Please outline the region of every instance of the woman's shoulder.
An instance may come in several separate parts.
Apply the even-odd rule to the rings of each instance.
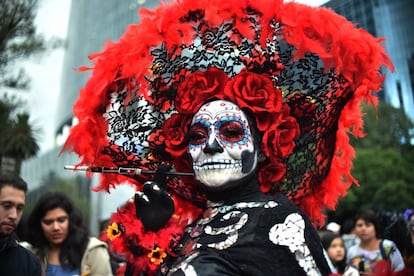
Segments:
[[[396,252],[400,253],[398,248],[394,241],[386,239],[383,239],[380,244],[380,249],[381,255],[383,259],[387,259],[389,258]]]
[[[109,253],[107,249],[107,244],[95,237],[89,237],[89,240],[87,248],[82,258],[81,267],[82,275],[113,275],[110,265],[110,258]]]
[[[381,241],[384,246],[396,246],[396,243],[395,245],[394,241],[387,239],[382,239],[382,241]]]
[[[107,244],[104,242],[95,237],[91,236],[90,238],[89,236],[88,246],[87,244],[87,249],[90,249],[88,250],[98,247],[107,247]]]
[[[95,237],[89,237],[89,241],[86,249],[85,249],[83,258],[85,259],[90,258],[94,256],[99,256],[103,254],[105,255],[108,254],[108,245],[104,242]]]

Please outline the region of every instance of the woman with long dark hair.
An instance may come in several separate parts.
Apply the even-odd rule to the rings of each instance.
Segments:
[[[78,209],[68,197],[62,193],[56,192],[49,192],[40,197],[28,219],[27,228],[28,232],[27,234],[28,240],[33,247],[34,251],[42,263],[43,274],[47,276],[56,275],[64,276],[69,275],[112,275],[107,247],[105,243],[89,235],[89,231],[84,222],[81,213]]]

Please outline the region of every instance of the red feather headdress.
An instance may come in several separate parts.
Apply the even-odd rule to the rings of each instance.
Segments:
[[[376,104],[377,100],[373,92],[380,90],[384,77],[380,70],[382,65],[392,69],[392,64],[377,39],[327,8],[315,8],[291,2],[285,4],[280,0],[183,0],[162,4],[154,10],[141,10],[141,23],[130,25],[117,43],[108,43],[103,51],[90,57],[93,61],[92,74],[74,106],[74,113],[80,122],[72,129],[64,149],[74,151],[82,158],[80,165],[99,167],[130,167],[155,170],[160,163],[170,162],[179,171],[192,171],[186,147],[185,132],[192,116],[203,102],[212,98],[227,99],[252,112],[263,138],[261,148],[268,160],[259,167],[259,182],[263,191],[270,194],[283,193],[302,208],[316,224],[323,224],[323,208],[334,209],[337,201],[356,180],[351,176],[353,149],[349,142],[348,133],[362,137],[362,114],[360,108],[361,101]],[[178,206],[171,235],[179,234],[187,222],[196,216],[205,199],[193,177],[170,177],[167,185]],[[132,178],[115,174],[103,174],[98,189],[106,190],[126,181],[136,184],[138,190],[147,179],[143,175]],[[133,227],[134,236],[141,237],[141,226],[126,222],[119,213],[117,222],[125,229]],[[128,216],[135,212],[132,207]]]

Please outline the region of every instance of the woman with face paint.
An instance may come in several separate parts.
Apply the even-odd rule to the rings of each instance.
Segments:
[[[284,196],[269,196],[261,193],[257,179],[257,170],[260,140],[253,135],[255,126],[250,124],[246,114],[236,105],[226,100],[216,100],[203,105],[193,117],[188,135],[189,149],[192,159],[195,176],[205,190],[208,200],[206,209],[200,219],[186,229],[186,235],[181,242],[183,250],[180,257],[170,270],[168,275],[186,275],[192,271],[200,275],[328,275],[330,271],[324,257],[317,233],[305,214]]]
[[[216,191],[220,193],[233,187],[242,185],[248,179],[254,177],[257,165],[258,151],[255,147],[252,132],[246,116],[240,108],[230,102],[222,100],[207,103],[201,107],[199,111],[194,115],[188,135],[189,143],[189,152],[192,158],[194,174],[197,180],[203,185],[205,189],[212,192]]]
[[[112,215],[106,237],[113,253],[123,255],[127,264],[126,275],[289,275],[330,275],[315,226],[324,225],[324,210],[334,210],[338,200],[355,181],[351,174],[353,151],[348,135],[362,136],[362,113],[359,107],[360,102],[377,103],[373,92],[379,90],[384,79],[381,67],[393,67],[378,40],[332,11],[280,0],[251,0],[233,1],[211,0],[172,0],[151,11],[143,10],[140,24],[132,24],[117,43],[109,43],[103,52],[95,55],[92,73],[73,109],[80,122],[72,128],[63,150],[73,149],[82,159],[78,165],[90,167],[92,172],[99,172],[98,168],[113,168],[109,174],[102,174],[100,185],[94,188],[107,191],[123,183],[135,185],[137,193]],[[148,174],[157,171],[154,177]]]
[[[260,151],[261,140],[255,118],[250,119],[240,107],[227,100],[212,100],[202,105],[193,116],[186,136],[188,140],[188,152],[191,157],[194,174],[207,198],[207,208],[197,221],[187,227],[183,238],[180,242],[178,257],[164,264],[164,270],[168,271],[168,275],[185,275],[192,273],[199,275],[330,275],[330,270],[323,254],[318,235],[304,212],[282,195],[273,196],[265,195],[259,188],[257,171],[259,162],[266,162],[265,154]],[[157,192],[164,193],[158,180],[145,185],[152,185],[154,190],[147,190],[135,199],[138,211],[150,208],[158,211],[163,208],[157,204]],[[152,220],[146,218],[142,220],[147,228],[159,224],[160,216],[154,216]],[[214,93],[214,97],[234,98],[226,88],[223,92]],[[297,125],[291,120],[291,133],[297,133]],[[209,69],[206,74],[214,74],[219,72]],[[245,77],[257,77],[254,73]],[[245,112],[254,112],[250,107]]]

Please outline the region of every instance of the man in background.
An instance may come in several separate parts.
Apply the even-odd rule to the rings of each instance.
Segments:
[[[18,239],[15,230],[21,219],[25,205],[27,186],[26,182],[17,176],[5,175],[0,175],[0,270],[2,275],[8,275],[12,276],[16,275],[40,276],[41,274],[40,263],[36,256],[29,251],[18,244]]]

